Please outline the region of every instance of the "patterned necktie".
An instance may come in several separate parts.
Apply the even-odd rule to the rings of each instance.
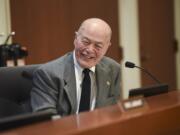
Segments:
[[[90,110],[90,100],[91,86],[91,81],[89,73],[90,71],[89,69],[85,69],[83,70],[84,76],[84,78],[82,83],[82,87],[81,96],[80,103],[79,112],[81,112],[85,111]]]

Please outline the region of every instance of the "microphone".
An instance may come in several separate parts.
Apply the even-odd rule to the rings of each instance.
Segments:
[[[128,61],[125,62],[125,67],[132,68],[134,68],[135,67],[140,69],[153,79],[156,83],[160,84],[161,83],[158,79],[145,69],[141,67],[137,66],[133,63]]]
[[[131,62],[127,61],[126,63],[125,61],[125,67],[132,68],[136,67],[135,66],[135,64]]]
[[[15,35],[15,32],[14,31],[10,33],[7,37],[4,43],[6,45],[8,41],[11,36]]]

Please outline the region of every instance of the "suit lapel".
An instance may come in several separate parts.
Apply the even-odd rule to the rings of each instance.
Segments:
[[[96,107],[100,107],[103,106],[106,100],[109,96],[109,92],[111,84],[111,76],[109,71],[110,69],[104,66],[102,66],[104,65],[100,63],[98,64],[97,64],[96,68],[96,72],[97,88],[97,94],[96,103]]]
[[[109,92],[111,85],[111,76],[110,69],[104,65],[100,61],[100,63],[96,65],[96,76],[97,92],[96,103],[96,107],[100,107],[105,105],[110,95],[110,90]],[[67,60],[65,64],[65,68],[64,77],[65,84],[64,89],[68,97],[67,101],[68,100],[69,100],[71,105],[71,114],[74,113],[76,113],[77,107],[77,102],[76,85],[75,72],[74,67],[73,54],[71,53],[68,57],[67,55]]]
[[[76,89],[76,81],[75,77],[74,64],[72,52],[67,59],[67,61],[65,65],[65,73],[64,71],[65,84],[64,89],[67,94],[68,98],[69,102],[70,100],[71,108],[71,113],[75,113],[77,108]]]

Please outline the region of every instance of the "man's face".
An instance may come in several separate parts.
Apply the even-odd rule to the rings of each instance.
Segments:
[[[75,49],[75,54],[77,61],[82,68],[90,68],[94,66],[100,61],[107,51],[110,45],[110,41],[106,39],[108,37],[101,33],[98,33],[90,31],[89,31],[84,30],[80,32],[76,32],[76,37],[74,41]]]

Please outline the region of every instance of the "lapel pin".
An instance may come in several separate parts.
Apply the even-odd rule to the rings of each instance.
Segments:
[[[110,82],[108,81],[105,83],[109,86],[110,86]]]

